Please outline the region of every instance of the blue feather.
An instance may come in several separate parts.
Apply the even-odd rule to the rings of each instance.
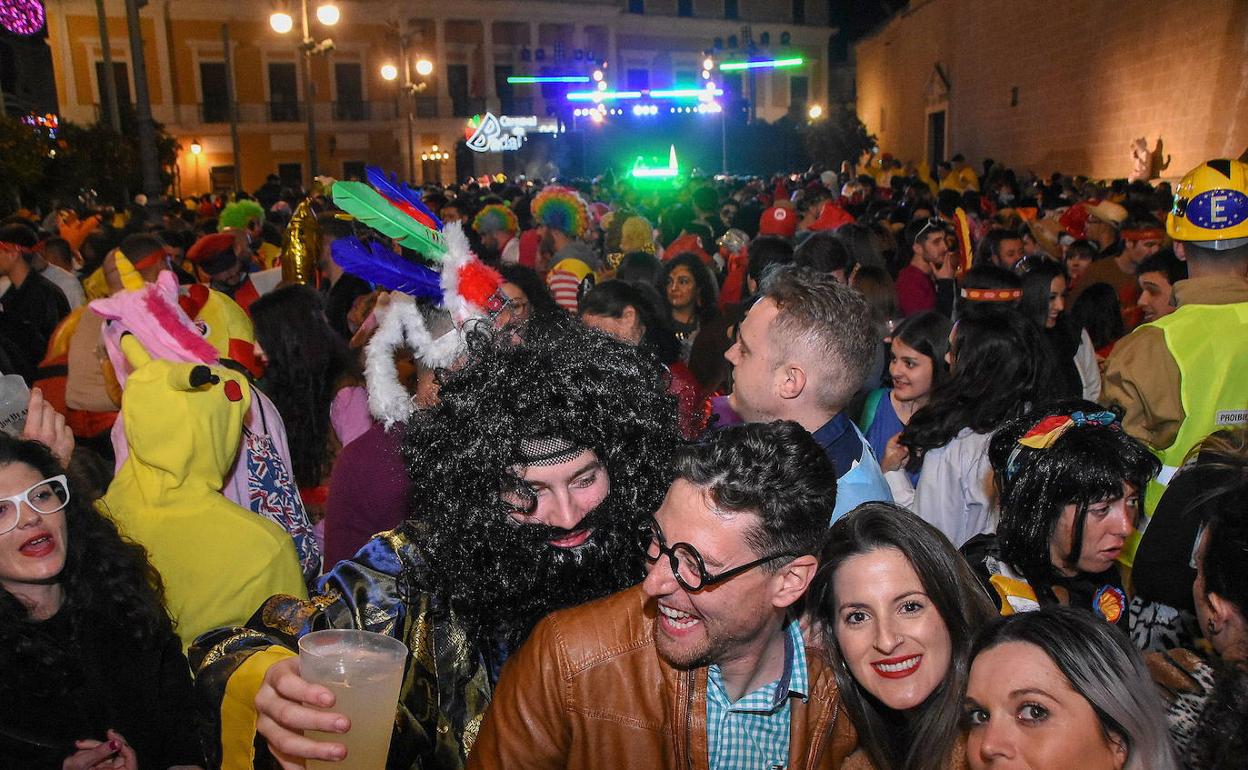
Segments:
[[[439,274],[428,267],[411,262],[375,241],[368,248],[356,237],[336,239],[331,246],[331,252],[334,260],[343,270],[364,280],[388,290],[400,292],[441,303],[442,293]]]
[[[383,195],[392,199],[405,201],[418,211],[429,217],[436,225],[437,230],[443,230],[443,222],[424,204],[420,195],[406,184],[398,182],[396,176],[392,173],[388,178],[379,167],[369,165],[366,169],[366,176],[370,184]]]

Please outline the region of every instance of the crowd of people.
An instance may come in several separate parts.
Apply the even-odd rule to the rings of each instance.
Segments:
[[[986,159],[980,174],[959,155],[931,176],[884,155],[857,167],[759,177],[698,177],[648,185],[608,174],[589,180],[483,179],[415,189],[370,167],[366,180],[319,180],[310,192],[283,189],[276,176],[255,192],[16,212],[0,222],[0,370],[5,400],[26,403],[0,449],[0,768],[294,768],[346,759],[350,723],[327,688],[302,677],[298,640],[314,630],[353,628],[389,635],[408,646],[387,768],[994,768],[1219,769],[1243,766],[1248,721],[1248,163],[1214,158],[1172,184],[1019,173]]]

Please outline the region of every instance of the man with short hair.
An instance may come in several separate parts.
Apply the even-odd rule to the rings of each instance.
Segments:
[[[946,237],[948,228],[942,219],[935,216],[911,221],[904,230],[904,241],[912,246],[910,263],[899,271],[895,285],[899,310],[904,317],[925,311],[938,310],[947,316],[951,315],[956,289],[953,274],[953,260]]]
[[[503,664],[544,614],[620,591],[643,577],[637,553],[637,529],[660,503],[671,481],[671,457],[678,443],[675,399],[666,394],[666,371],[655,357],[593,331],[562,314],[530,319],[521,344],[511,345],[511,336],[470,332],[468,361],[443,374],[437,403],[409,418],[403,447],[416,508],[399,528],[377,535],[353,557],[327,572],[308,603],[286,596],[270,597],[244,628],[223,629],[202,636],[190,652],[200,689],[219,708],[222,749],[249,752],[257,731],[285,770],[303,767],[303,759],[342,760],[346,746],[304,731],[347,732],[344,716],[334,711],[330,691],[302,679],[295,650],[302,635],[323,628],[357,628],[391,635],[407,644],[413,655],[400,697],[388,768],[461,769]]]
[[[1024,255],[1023,241],[1021,235],[1015,231],[1006,229],[994,229],[987,232],[977,246],[974,261],[974,265],[987,264],[992,264],[1004,269],[1012,271]]]
[[[795,420],[814,436],[831,461],[839,480],[834,520],[865,501],[892,501],[892,495],[869,445],[844,410],[862,386],[872,364],[878,343],[867,302],[858,291],[837,283],[833,277],[802,268],[784,267],[773,272],[763,280],[760,296],[738,328],[737,339],[724,356],[733,366],[733,389],[728,402],[734,411],[750,422],[767,422],[778,419]]]
[[[71,311],[65,295],[57,286],[34,269],[31,264],[39,236],[32,226],[20,223],[12,223],[0,227],[0,277],[8,277],[11,286],[0,296],[0,309],[6,341],[11,344],[24,360],[20,367],[15,362],[12,368],[19,368],[28,375],[44,356],[49,339],[59,323]]]
[[[576,770],[607,767],[838,768],[858,742],[852,727],[840,708],[834,677],[822,653],[805,638],[795,611],[818,567],[818,556],[837,492],[835,472],[805,429],[789,420],[727,428],[677,454],[675,479],[640,541],[649,567],[643,584],[590,604],[556,613],[544,620],[506,667],[468,763],[469,770]]]
[[[1085,271],[1072,294],[1072,302],[1089,286],[1099,283],[1106,283],[1113,287],[1119,300],[1125,328],[1129,331],[1140,323],[1139,290],[1137,283],[1137,269],[1141,260],[1159,251],[1165,233],[1155,220],[1144,218],[1129,219],[1116,223],[1106,219],[1107,224],[1093,225],[1099,211],[1101,216],[1107,216],[1103,208],[1117,204],[1105,202],[1089,209],[1089,237],[1102,245],[1101,255]],[[1107,233],[1112,228],[1114,239],[1107,248],[1104,244],[1108,235],[1094,236],[1099,228]],[[1119,225],[1123,229],[1119,237]]]
[[[1139,283],[1140,293],[1138,304],[1141,310],[1144,322],[1149,323],[1173,312],[1176,307],[1174,303],[1174,284],[1187,279],[1188,275],[1186,262],[1178,259],[1173,250],[1165,249],[1145,258],[1136,268],[1137,279]]]

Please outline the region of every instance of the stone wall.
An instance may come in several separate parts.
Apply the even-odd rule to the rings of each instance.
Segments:
[[[1039,4],[1003,0],[917,0],[856,45],[857,112],[884,150],[902,159],[927,159],[928,113],[946,108],[946,157],[960,151],[977,170],[985,157],[1045,175],[1056,170],[1108,178],[1127,176],[1131,169],[1131,141],[1144,136],[1153,150],[1161,140],[1161,158],[1172,156],[1163,177],[1176,177],[1203,160],[1221,156],[1237,157],[1248,150],[1248,3],[1243,0],[1051,0]]]

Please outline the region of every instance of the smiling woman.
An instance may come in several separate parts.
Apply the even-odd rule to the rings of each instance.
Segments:
[[[820,559],[821,567],[810,593],[810,610],[821,626],[847,710],[858,731],[862,748],[846,767],[866,766],[867,761],[879,770],[934,770],[947,767],[958,758],[958,709],[966,679],[974,633],[993,616],[990,603],[952,544],[934,527],[903,508],[887,503],[866,503],[833,524]]]

